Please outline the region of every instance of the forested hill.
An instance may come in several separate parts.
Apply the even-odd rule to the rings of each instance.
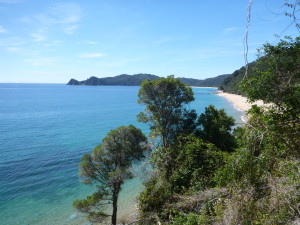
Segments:
[[[160,78],[159,76],[148,74],[139,74],[131,75],[123,74],[114,77],[98,78],[93,76],[89,78],[86,80],[80,81],[73,79],[72,79],[66,84],[69,85],[76,85],[97,86],[137,86],[141,85],[142,81],[146,79],[148,79],[152,80]],[[212,87],[219,87],[221,83],[228,75],[222,75],[215,77],[202,80],[195,79],[191,78],[179,78],[184,84],[188,84],[192,86]]]
[[[239,88],[240,83],[243,79],[246,71],[245,66],[244,66],[239,69],[235,71],[231,74],[226,77],[221,83],[219,87],[222,90],[228,93],[238,94],[242,95],[246,94]],[[256,69],[261,69],[266,66],[262,57],[259,61],[255,61],[248,64],[248,77],[252,77],[254,75],[258,75],[254,73]]]
[[[225,79],[230,75],[228,74],[223,74],[225,75],[220,75],[216,77],[210,78],[204,79],[206,80],[201,80],[190,78],[179,78],[182,83],[191,85],[192,86],[212,87],[219,87],[224,80]]]

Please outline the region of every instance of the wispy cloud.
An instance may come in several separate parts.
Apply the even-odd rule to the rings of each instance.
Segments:
[[[186,37],[164,37],[159,39],[155,41],[154,40],[154,44],[158,45],[167,43],[171,42],[178,41],[186,40],[188,38]]]
[[[34,66],[57,66],[57,61],[58,63],[59,58],[55,57],[36,57],[38,58],[33,58],[25,59],[25,62],[30,64]]]
[[[73,34],[79,26],[77,25],[68,25],[70,26],[65,26],[63,27],[64,33],[69,34]]]
[[[57,26],[63,33],[68,34],[74,34],[78,28],[83,15],[82,10],[79,4],[75,3],[69,3],[58,3],[53,5],[49,7],[46,11],[38,13],[32,16],[31,15],[27,16],[22,16],[24,17],[17,19],[21,22],[27,23],[28,25],[32,24],[36,24],[38,26],[38,30],[42,30],[44,34],[45,33],[54,27],[56,30]],[[40,36],[43,33],[39,32],[30,32],[33,33],[39,33]],[[38,42],[41,39],[37,38]]]
[[[15,47],[8,47],[5,49],[9,52],[15,53],[19,53],[23,50],[21,48]]]
[[[2,28],[4,27],[0,25],[0,33],[4,33],[9,32],[4,28]]]
[[[16,20],[23,23],[28,23],[32,22],[32,18],[31,18],[28,16],[25,16],[21,17],[17,19]]]
[[[84,53],[80,54],[80,57],[85,58],[97,58],[105,56],[105,54],[103,53]]]
[[[38,55],[38,51],[34,50],[31,50],[19,47],[11,46],[4,49],[7,49],[5,50],[11,53],[13,53],[25,56],[36,56]]]
[[[34,41],[36,42],[40,42],[46,40],[46,36],[40,33],[30,33],[31,37],[32,36]]]
[[[60,46],[62,43],[62,41],[58,40],[53,40],[55,41],[51,41],[49,42],[44,44],[44,46],[49,47],[53,47]]]
[[[82,17],[82,11],[81,6],[75,3],[58,3],[49,8],[49,12],[45,16],[44,21],[46,20],[47,23],[60,25],[64,33],[69,34],[73,34],[78,27]]]
[[[227,27],[229,28],[225,28],[224,31],[227,32],[233,31],[237,30],[237,27]]]
[[[25,44],[26,43],[24,39],[17,37],[10,37],[12,38],[8,38],[0,39],[0,46],[5,47],[16,46],[20,46]]]

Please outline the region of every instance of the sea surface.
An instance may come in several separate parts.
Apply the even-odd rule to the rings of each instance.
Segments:
[[[150,133],[147,125],[137,122],[136,115],[143,110],[143,106],[137,103],[137,96],[139,87],[111,86],[68,86],[61,84],[0,84],[0,224],[8,225],[15,224],[30,225],[41,224],[45,225],[76,224],[90,224],[71,207],[74,200],[84,198],[93,192],[94,186],[83,185],[80,181],[78,175],[78,165],[83,154],[92,151],[95,146],[101,143],[102,138],[111,130],[123,125],[132,124],[140,128],[147,134]],[[239,111],[224,98],[213,94],[217,90],[213,88],[193,88],[196,100],[188,107],[196,109],[199,114],[211,103],[218,108],[223,108],[240,123],[243,112]],[[143,175],[126,182],[120,196],[119,211],[119,218],[127,217],[133,213],[137,195],[143,188],[142,181]],[[141,168],[136,165],[136,172]]]

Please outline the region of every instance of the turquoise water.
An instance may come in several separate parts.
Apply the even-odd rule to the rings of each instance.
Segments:
[[[0,84],[0,210],[1,224],[88,224],[72,207],[73,200],[83,198],[92,193],[93,187],[81,184],[78,178],[78,164],[82,155],[92,150],[110,130],[122,125],[134,124],[148,134],[147,126],[136,121],[136,115],[144,108],[136,102],[139,87],[115,87],[101,86],[95,87],[58,85],[59,84]],[[218,108],[223,108],[240,122],[241,112],[235,109],[225,98],[211,94],[216,90],[209,88],[193,88],[196,100],[190,107],[201,113],[207,105],[214,104]],[[125,185],[120,197],[120,217],[125,217],[134,211],[135,198],[142,187],[141,178],[128,181]]]

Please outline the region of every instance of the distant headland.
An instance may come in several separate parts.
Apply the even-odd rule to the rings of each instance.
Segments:
[[[131,75],[125,74],[119,75],[112,77],[98,78],[93,76],[87,79],[88,80],[79,81],[77,80],[72,78],[67,84],[68,85],[73,85],[96,86],[140,86],[143,80],[148,79],[152,80],[160,78],[159,76],[150,74],[146,74],[140,73],[142,74],[137,74]],[[230,74],[225,74],[223,75],[219,75],[219,76],[202,80],[190,78],[178,78],[185,84],[187,84],[192,86],[205,87],[219,87],[224,79]]]

